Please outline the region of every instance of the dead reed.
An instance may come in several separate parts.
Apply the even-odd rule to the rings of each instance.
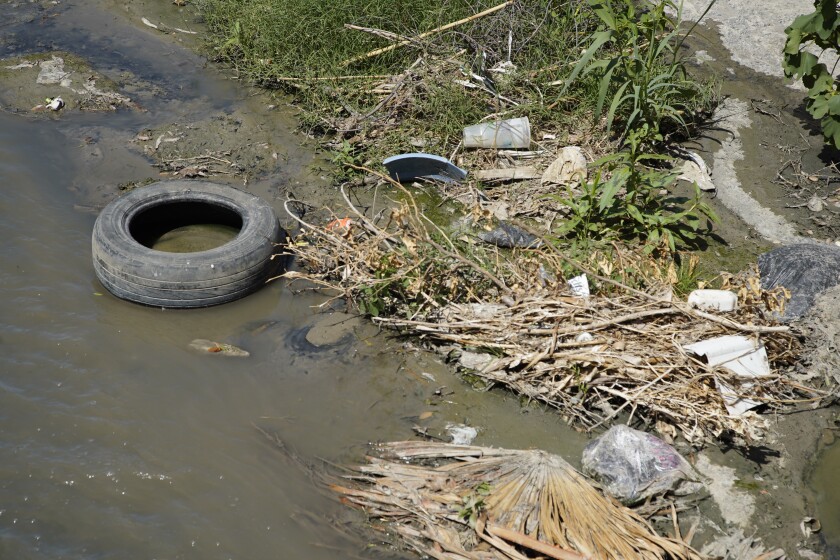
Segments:
[[[797,359],[798,342],[787,326],[777,324],[771,311],[784,302],[783,294],[763,292],[754,275],[730,281],[739,293],[741,305],[736,314],[705,312],[690,307],[674,294],[673,284],[677,282],[673,268],[646,267],[643,255],[615,252],[611,260],[596,255],[586,264],[574,261],[547,240],[535,249],[514,249],[513,254],[474,240],[469,233],[445,231],[425,215],[408,189],[383,177],[402,197],[391,210],[361,212],[344,190],[348,217],[297,218],[302,228],[290,247],[300,267],[284,274],[287,279],[304,280],[347,300],[371,316],[377,324],[415,335],[418,340],[457,360],[461,367],[490,384],[503,386],[523,396],[556,407],[570,424],[589,431],[621,418],[623,422],[641,421],[667,438],[679,435],[698,445],[730,433],[746,444],[761,439],[767,416],[751,411],[738,415],[728,413],[720,388],[722,384],[772,410],[784,410],[801,403],[817,404],[830,394],[791,379],[783,371]],[[751,337],[765,346],[773,374],[758,380],[746,380],[723,367],[711,367],[684,349],[686,345],[714,337],[736,334]],[[598,288],[585,298],[572,293],[566,280],[583,272]],[[648,284],[633,288],[624,279],[629,270],[648,275]]]

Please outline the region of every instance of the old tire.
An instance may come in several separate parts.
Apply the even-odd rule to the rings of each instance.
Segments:
[[[136,189],[114,201],[104,208],[96,220],[92,235],[92,253],[94,270],[101,283],[117,297],[146,305],[168,308],[192,308],[216,305],[236,300],[260,288],[274,271],[274,262],[271,257],[282,233],[274,211],[263,199],[237,189],[212,183],[177,180],[157,183]],[[239,229],[239,233],[229,242],[209,250],[185,253],[171,253],[150,249],[155,240],[164,233],[183,226],[208,223],[228,225]]]

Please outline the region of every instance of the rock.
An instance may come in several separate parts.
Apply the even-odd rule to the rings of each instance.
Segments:
[[[465,368],[479,371],[491,363],[494,359],[493,355],[482,353],[476,353],[463,350],[459,358],[459,365]]]
[[[587,162],[582,150],[576,146],[569,146],[562,149],[559,156],[549,166],[542,175],[541,182],[561,185],[576,186],[587,180]]]
[[[825,203],[821,198],[817,196],[812,196],[809,200],[807,204],[807,208],[813,212],[817,213],[823,211],[825,207]]]
[[[357,316],[339,312],[335,312],[328,315],[324,315],[318,322],[307,331],[305,338],[311,344],[317,347],[324,347],[338,344],[353,333],[355,328],[360,327],[363,322],[362,318]]]

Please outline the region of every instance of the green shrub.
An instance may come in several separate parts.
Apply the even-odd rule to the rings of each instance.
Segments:
[[[553,197],[570,209],[570,215],[554,233],[560,237],[575,236],[580,241],[609,241],[616,238],[641,240],[646,254],[663,247],[674,253],[679,246],[692,246],[697,238],[697,234],[707,226],[704,222],[719,220],[712,209],[702,201],[699,189],[695,185],[693,198],[687,200],[669,195],[663,196],[662,191],[670,191],[679,174],[661,166],[670,158],[663,155],[645,153],[640,149],[648,133],[643,127],[639,130],[629,130],[626,149],[597,161],[594,178],[581,186],[582,194],[575,194],[568,190],[566,195]]]
[[[840,19],[837,12],[837,3],[833,0],[814,0],[815,12],[798,16],[786,30],[787,39],[783,54],[783,71],[788,78],[799,78],[808,90],[807,110],[814,118],[819,119],[826,142],[832,143],[836,148],[840,148],[840,94],[837,83],[825,63],[819,62],[819,57],[808,50],[814,46],[837,55],[840,44]]]
[[[702,85],[688,76],[679,50],[685,37],[679,32],[680,10],[672,0],[666,0],[656,3],[640,3],[636,0],[588,0],[602,25],[590,36],[588,47],[565,82],[567,88],[583,75],[594,74],[600,79],[595,111],[597,116],[603,116],[608,131],[618,122],[622,126],[621,143],[625,141],[632,130],[646,132],[641,139],[648,146],[660,145],[668,134],[681,131],[687,132],[697,113],[697,109],[707,103],[707,96]],[[671,18],[669,11],[677,15]]]

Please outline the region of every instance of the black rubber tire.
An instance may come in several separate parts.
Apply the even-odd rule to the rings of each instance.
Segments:
[[[92,253],[94,270],[101,283],[116,297],[147,305],[168,308],[193,308],[217,305],[238,299],[259,289],[276,269],[276,262],[271,259],[282,232],[272,206],[258,197],[232,187],[206,182],[177,180],[156,183],[135,189],[106,206],[98,216],[92,232]],[[236,237],[224,245],[205,251],[186,253],[174,253],[152,250],[150,240],[179,226],[203,223],[228,223],[241,228]]]

